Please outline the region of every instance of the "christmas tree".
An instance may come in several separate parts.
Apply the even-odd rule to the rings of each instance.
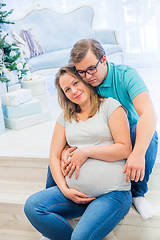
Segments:
[[[14,22],[11,22],[5,19],[13,12],[13,9],[8,12],[6,11],[0,11],[0,23],[3,24],[3,23],[8,24],[14,24]],[[7,5],[5,4],[0,3],[0,9],[5,6]]]
[[[13,11],[13,9],[10,11],[9,12],[5,11],[1,11],[1,8],[7,5],[5,4],[0,4],[0,25],[1,23],[0,32],[0,81],[2,82],[6,82],[10,81],[10,76],[11,71],[16,70],[17,74],[19,80],[26,74],[28,70],[26,68],[25,70],[26,62],[22,61],[21,56],[20,50],[16,45],[15,43],[11,43],[11,40],[8,33],[3,32],[3,25],[8,24],[14,24],[14,22],[11,22],[6,19]]]

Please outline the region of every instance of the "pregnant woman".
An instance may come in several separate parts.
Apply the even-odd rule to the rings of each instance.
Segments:
[[[124,170],[126,159],[131,152],[130,130],[125,110],[118,101],[111,98],[103,98],[97,95],[96,90],[83,81],[80,77],[75,74],[75,68],[72,63],[60,68],[56,76],[56,86],[58,91],[59,103],[63,110],[57,120],[52,139],[50,151],[50,168],[54,179],[57,185],[41,191],[34,194],[27,199],[24,210],[27,217],[34,227],[46,237],[51,240],[101,240],[111,232],[129,211],[132,201],[130,187],[130,181],[126,179],[126,175]],[[77,146],[75,150],[71,155],[68,164],[67,176],[64,177],[61,170],[61,155],[66,143],[71,147]],[[74,230],[67,220],[82,216]]]

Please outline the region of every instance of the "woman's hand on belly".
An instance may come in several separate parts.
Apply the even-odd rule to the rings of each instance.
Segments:
[[[75,177],[77,180],[80,168],[85,161],[86,161],[88,157],[87,155],[87,151],[85,147],[82,148],[75,151],[70,154],[70,160],[69,158],[70,163],[66,166],[65,175],[65,176],[69,175],[68,176],[70,179],[72,175],[75,170]]]
[[[64,196],[66,197],[72,201],[78,204],[86,204],[94,200],[96,198],[94,197],[87,197],[87,195],[74,189],[72,189],[66,188],[63,192]]]

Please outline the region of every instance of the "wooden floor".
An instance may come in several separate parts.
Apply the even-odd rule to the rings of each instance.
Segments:
[[[47,167],[49,160],[49,151],[51,139],[56,119],[61,110],[57,103],[57,97],[51,77],[48,77],[48,87],[51,94],[48,107],[52,112],[52,120],[24,129],[17,131],[6,129],[5,133],[0,135],[0,215],[0,240],[36,240],[40,239],[40,235],[30,224],[24,215],[23,210],[24,203],[29,195],[44,188],[46,179]],[[160,240],[160,162],[160,158],[158,154],[157,161],[149,182],[149,190],[145,197],[156,209],[156,215],[151,219],[147,220],[143,220],[137,212],[132,207],[129,213],[121,223],[106,238],[106,240]],[[160,112],[159,105],[160,101],[159,92],[160,80],[159,82],[160,69],[137,69],[145,80],[148,87],[156,109],[157,115],[160,116]],[[160,134],[160,123],[158,119],[157,130]]]

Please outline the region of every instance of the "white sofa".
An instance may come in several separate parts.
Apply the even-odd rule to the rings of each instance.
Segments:
[[[61,66],[65,64],[69,61],[71,49],[74,43],[81,39],[86,38],[94,38],[98,40],[102,44],[109,59],[113,57],[118,54],[122,56],[122,62],[123,60],[123,51],[117,39],[117,35],[116,31],[112,30],[105,29],[101,30],[93,30],[94,11],[91,7],[87,6],[83,6],[69,13],[65,14],[61,14],[54,11],[50,9],[35,9],[19,20],[16,20],[14,25],[10,25],[10,30],[16,36],[20,36],[22,30],[32,29],[35,33],[44,52],[44,53],[34,57],[30,57],[28,56],[26,60],[31,67],[31,72],[44,69],[56,68]]]

